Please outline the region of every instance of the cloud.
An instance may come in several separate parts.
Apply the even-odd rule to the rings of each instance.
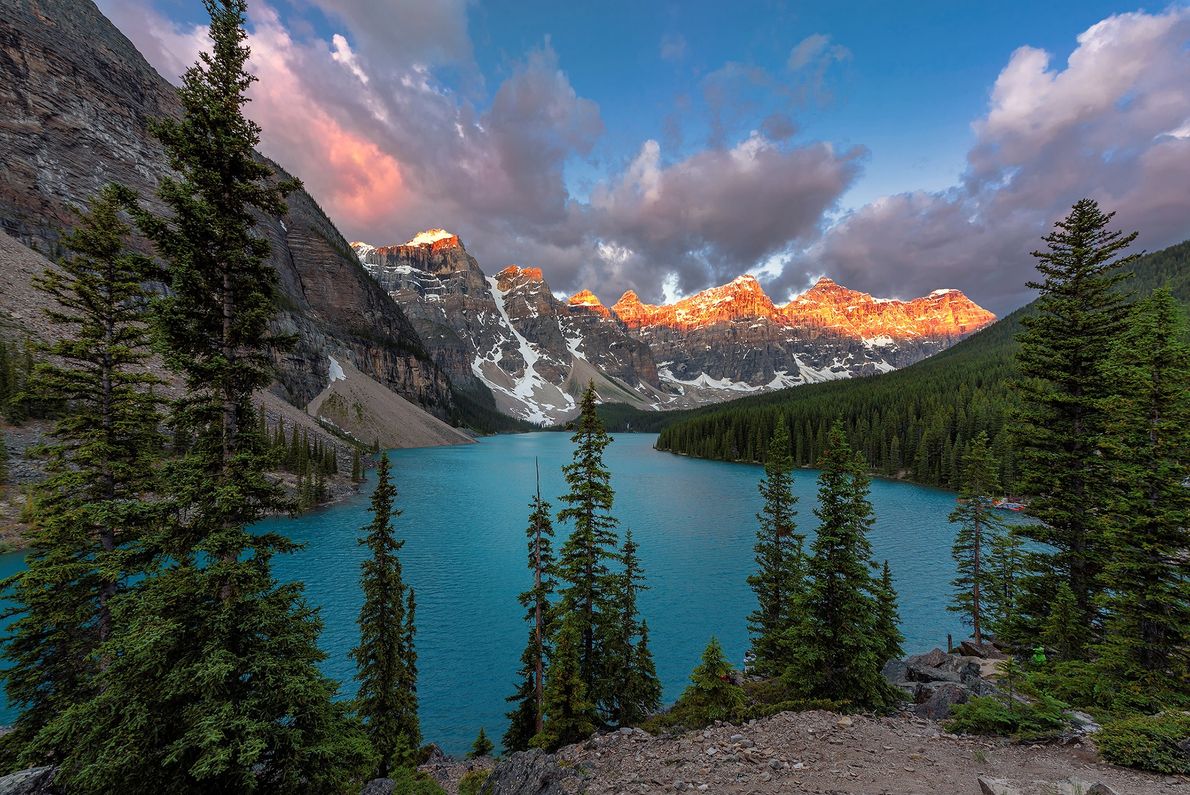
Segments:
[[[344,65],[366,86],[369,81],[369,77],[360,66],[355,55],[343,34],[335,33],[332,37],[333,48],[332,59],[336,62]]]
[[[942,193],[909,193],[887,197],[848,214],[814,245],[791,260],[778,285],[796,290],[810,274],[824,272],[851,286],[880,294],[910,296],[941,287],[959,287],[1001,313],[1030,299],[1023,285],[1033,274],[1033,261],[1028,252],[1040,246],[1040,237],[1080,198],[1090,196],[1117,213],[1117,225],[1142,232],[1137,245],[1153,250],[1190,236],[1190,139],[1178,136],[1190,109],[1190,8],[1173,8],[1161,14],[1129,13],[1110,17],[1084,31],[1064,67],[1053,66],[1050,54],[1029,46],[1015,51],[993,84],[987,113],[972,124],[975,136],[961,183]]]
[[[678,33],[669,33],[662,36],[659,48],[659,54],[662,60],[671,61],[681,61],[685,56],[687,48],[687,42],[684,36]]]
[[[801,140],[793,117],[802,101],[818,94],[824,70],[848,58],[848,50],[817,33],[795,46],[780,76],[750,64],[728,63],[704,76],[682,113],[707,112],[710,134],[704,147],[683,146],[678,120],[623,161],[603,158],[587,197],[572,196],[565,176],[569,163],[590,158],[605,129],[599,106],[576,91],[548,39],[510,62],[502,81],[487,88],[475,67],[463,2],[312,0],[338,28],[321,34],[254,2],[250,22],[251,69],[259,76],[247,112],[263,126],[262,150],[299,176],[348,237],[380,243],[404,240],[421,228],[441,226],[460,234],[489,272],[511,262],[541,266],[555,290],[597,289],[606,300],[631,287],[649,301],[673,291],[690,292],[759,268],[777,299],[820,273],[876,294],[910,297],[941,287],[959,287],[997,312],[1022,304],[1033,264],[1026,253],[1075,200],[1089,194],[1118,213],[1119,224],[1142,231],[1141,244],[1152,249],[1190,236],[1190,10],[1115,15],[1086,30],[1064,66],[1040,49],[1023,47],[1012,54],[991,89],[986,113],[973,123],[974,140],[961,181],[944,192],[905,192],[837,216],[839,197],[858,179],[866,151]],[[102,0],[102,8],[162,73],[175,78],[206,43],[202,27],[180,26],[131,0]]]
[[[841,45],[831,43],[831,37],[820,33],[816,33],[808,36],[793,47],[787,60],[787,68],[793,71],[802,70],[809,66],[821,66],[850,59],[852,54],[847,48]]]
[[[599,186],[591,195],[592,224],[604,242],[633,255],[615,263],[623,268],[622,279],[643,295],[655,296],[666,274],[676,274],[679,288],[689,291],[728,280],[777,251],[816,239],[824,214],[856,177],[864,150],[858,147],[841,153],[824,143],[795,146],[777,143],[756,132],[730,149],[707,149],[665,166],[658,142],[649,140],[620,177]]]

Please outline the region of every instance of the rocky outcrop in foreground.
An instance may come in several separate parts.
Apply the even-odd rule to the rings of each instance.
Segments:
[[[740,725],[720,724],[701,731],[672,736],[651,736],[638,730],[622,730],[562,749],[555,755],[533,752],[512,754],[495,768],[484,792],[493,795],[553,795],[557,793],[629,793],[702,792],[734,795],[780,793],[923,795],[1036,795],[1073,792],[1127,795],[1171,795],[1187,791],[1185,778],[1147,774],[1097,763],[1092,748],[1082,743],[1045,746],[1014,745],[1002,740],[951,735],[935,722],[907,715],[886,717],[844,716],[822,711],[784,713]]]
[[[996,692],[997,665],[1005,656],[989,644],[979,647],[965,643],[958,653],[947,653],[938,648],[924,654],[911,656],[903,661],[889,661],[882,670],[885,678],[904,693],[913,713],[919,717],[940,720],[949,717],[952,705],[964,703],[972,696],[986,696]]]
[[[879,717],[810,711],[788,712],[738,725],[719,724],[700,731],[657,737],[632,728],[598,736],[551,754],[538,751],[511,754],[496,765],[483,791],[487,795],[542,795],[701,792],[729,795],[775,795],[794,792],[840,795],[1110,795],[1174,795],[1186,792],[1190,782],[1186,777],[1149,774],[1099,763],[1088,740],[1078,738],[1066,744],[1022,745],[995,738],[960,736],[947,733],[939,723],[909,715]],[[57,795],[48,783],[52,770],[37,768],[0,778],[0,795]],[[439,757],[422,769],[455,794],[460,776],[477,762]],[[376,780],[361,790],[366,795],[390,795],[392,780]]]

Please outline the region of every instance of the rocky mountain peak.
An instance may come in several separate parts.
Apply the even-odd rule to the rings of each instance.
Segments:
[[[634,291],[628,289],[612,307],[612,311],[630,328],[639,328],[649,324],[656,306],[642,303]]]
[[[502,290],[507,290],[518,285],[533,282],[544,283],[544,277],[540,268],[532,267],[523,267],[516,265],[509,265],[497,273],[495,277],[498,287]]]
[[[451,248],[462,248],[462,243],[457,236],[443,229],[435,228],[420,232],[406,242],[404,246],[428,246],[434,251]]]
[[[613,308],[629,327],[662,326],[678,329],[689,329],[746,318],[773,317],[780,314],[754,276],[745,274],[724,285],[708,289],[668,305],[654,306],[640,303],[635,293],[628,291]]]
[[[584,289],[576,293],[569,297],[568,302],[568,306],[583,308],[597,313],[604,317],[609,317],[612,311],[604,306],[598,297],[589,290]]]
[[[916,338],[953,339],[975,331],[995,320],[995,316],[977,305],[956,289],[935,290],[930,295],[907,301],[897,299],[875,298],[869,294],[844,287],[823,276],[811,288],[780,309],[790,325],[823,327],[851,337],[868,340],[879,339],[895,340]]]

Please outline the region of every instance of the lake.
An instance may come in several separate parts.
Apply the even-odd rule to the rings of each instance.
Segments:
[[[405,578],[416,590],[422,733],[449,753],[464,753],[482,725],[496,741],[505,729],[505,696],[511,693],[527,632],[516,596],[530,584],[524,531],[534,487],[534,461],[540,464],[542,494],[556,509],[565,484],[559,467],[571,460],[569,435],[544,432],[483,438],[475,445],[390,451],[401,516],[396,521],[397,534],[407,542],[401,553]],[[730,658],[740,665],[747,646],[745,618],[755,604],[745,578],[751,573],[762,467],[687,458],[653,450],[655,434],[617,434],[605,454],[616,496],[613,514],[635,534],[650,590],[640,595],[640,608],[650,627],[652,647],[667,703],[678,697],[710,636],[718,636]],[[953,493],[900,482],[873,480],[871,497],[877,517],[871,541],[878,560],[889,559],[899,595],[907,653],[945,644],[947,632],[964,633],[956,617],[945,610],[953,568],[950,553],[953,531],[946,518],[955,503]],[[359,565],[366,551],[356,543],[360,528],[368,522],[368,496],[375,478],[372,472],[360,494],[340,504],[296,518],[272,518],[260,524],[306,544],[302,552],[276,559],[275,570],[280,579],[302,579],[309,599],[321,608],[326,671],[352,689],[353,666],[347,655],[357,640],[356,617],[361,600]],[[800,529],[813,537],[816,471],[796,471]],[[0,577],[20,568],[21,555],[0,556]],[[558,547],[567,530],[559,525]],[[13,718],[6,708],[0,722]]]

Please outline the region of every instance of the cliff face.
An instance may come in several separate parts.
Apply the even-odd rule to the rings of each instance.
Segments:
[[[53,255],[61,230],[74,224],[69,207],[81,205],[108,182],[117,181],[138,191],[147,206],[156,206],[155,189],[168,168],[161,148],[147,131],[151,119],[180,113],[175,91],[140,55],[130,42],[87,0],[0,0],[0,152],[0,224],[9,234],[29,246]],[[413,326],[387,294],[367,276],[348,244],[307,193],[291,193],[285,217],[259,219],[258,231],[272,243],[271,261],[279,274],[282,297],[277,329],[298,335],[298,346],[278,360],[278,381],[273,390],[295,405],[303,406],[327,385],[329,355],[345,356],[363,372],[441,417],[450,414],[453,403],[448,379],[427,356]]]
[[[351,244],[366,269],[410,317],[436,362],[450,374],[453,383],[481,396],[490,394],[501,411],[534,422],[555,422],[573,416],[577,410],[576,395],[592,379],[604,398],[654,407],[664,398],[649,347],[629,335],[627,327],[598,301],[562,303],[552,294],[539,268],[510,265],[488,278],[457,237],[441,230],[427,230],[404,244],[376,246],[361,242]]]

